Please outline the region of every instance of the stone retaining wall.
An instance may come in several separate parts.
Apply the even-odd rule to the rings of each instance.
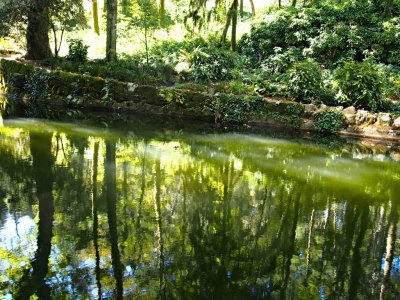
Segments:
[[[12,98],[13,105],[20,106],[41,103],[49,107],[73,108],[119,112],[130,112],[161,115],[204,120],[211,122],[229,122],[229,113],[235,113],[234,105],[241,105],[237,110],[241,113],[240,118],[243,122],[253,126],[281,126],[310,131],[314,130],[313,119],[319,112],[330,109],[324,105],[317,106],[310,104],[306,105],[291,101],[270,99],[257,96],[243,96],[223,94],[212,95],[205,93],[171,87],[160,87],[123,82],[56,70],[49,70],[28,63],[7,59],[0,59],[0,82]],[[347,120],[347,127],[340,134],[375,138],[379,139],[400,140],[400,117],[387,114],[375,114],[351,107],[346,109],[340,108],[334,108],[342,111]],[[252,103],[257,103],[255,109]]]

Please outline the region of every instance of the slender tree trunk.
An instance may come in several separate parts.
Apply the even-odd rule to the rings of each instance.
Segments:
[[[30,8],[28,15],[28,22],[26,34],[27,46],[27,53],[26,58],[33,60],[42,60],[51,57],[51,52],[49,38],[49,13],[48,9],[49,5],[48,0],[32,0]]]
[[[94,31],[98,36],[100,33],[99,21],[98,12],[98,4],[97,0],[92,0],[92,6],[93,24]]]
[[[117,57],[116,47],[117,35],[117,0],[107,0],[107,28],[106,51],[106,60],[110,62],[116,61]]]
[[[296,7],[297,4],[297,0],[292,0],[292,7]]]
[[[256,15],[255,7],[254,2],[253,0],[250,0],[250,2],[252,13],[252,17],[253,19]]]
[[[57,34],[54,24],[52,24],[51,27],[53,33],[54,43],[54,54],[55,58],[58,58],[58,47]]]
[[[62,29],[59,43],[57,51],[57,55],[58,55],[61,49],[61,47],[63,40],[65,29]]]
[[[229,27],[230,27],[232,16],[234,8],[234,4],[232,4],[232,5],[229,9],[227,13],[227,16],[225,26],[223,32],[221,36],[221,43],[224,43],[226,40],[227,35]]]
[[[159,9],[159,23],[161,27],[164,26],[165,22],[165,0],[160,0]]]
[[[147,20],[147,16],[145,13],[144,22],[144,26],[145,40],[145,44],[146,58],[146,62],[148,66],[149,64],[149,55],[148,38],[148,29]]]
[[[233,51],[236,51],[236,42],[237,28],[238,10],[238,0],[234,0],[233,5],[234,8],[232,14],[232,24],[231,43],[231,47]]]
[[[62,29],[61,32],[60,40],[58,42],[57,35],[57,31],[54,25],[52,24],[51,26],[54,38],[54,54],[55,58],[58,58],[59,56],[59,51],[60,51],[63,40],[64,32],[66,30]]]
[[[278,8],[282,8],[282,0],[278,0]]]
[[[243,8],[244,4],[244,0],[240,0],[240,16],[241,20],[243,18],[244,6]]]

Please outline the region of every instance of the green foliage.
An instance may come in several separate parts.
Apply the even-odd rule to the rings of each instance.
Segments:
[[[220,80],[227,80],[232,79],[232,75],[231,70],[235,68],[239,62],[239,60],[236,54],[226,49],[213,47],[197,47],[194,51],[191,57],[191,75],[193,79],[197,82],[208,82]]]
[[[50,74],[45,70],[39,70],[41,71],[32,74],[29,78],[24,87],[24,89],[30,96],[32,100],[34,100],[39,99],[42,95],[43,97],[45,90],[46,92],[47,84],[48,79],[49,81]]]
[[[384,65],[380,67],[382,67],[382,71],[384,72],[385,82],[385,93],[388,97],[396,100],[400,100],[400,66],[392,65],[388,65],[384,66]]]
[[[58,31],[71,31],[80,27],[82,28],[86,26],[86,19],[82,0],[52,0],[50,1],[38,1],[43,3],[46,5],[49,18],[49,26],[52,30],[55,38]],[[0,3],[0,36],[12,36],[21,41],[21,34],[26,35],[28,16],[35,1],[29,0],[2,0]],[[62,41],[61,35],[58,41],[54,39],[56,54]]]
[[[252,87],[241,81],[231,80],[233,81],[225,82],[219,82],[215,84],[215,92],[222,93],[232,94],[237,95],[248,95],[253,94],[253,90]]]
[[[248,118],[251,113],[258,112],[262,107],[264,102],[262,97],[256,96],[240,96],[224,94],[220,94],[214,100],[212,109],[215,113],[217,122],[223,122],[237,123],[242,124],[247,122]]]
[[[148,65],[143,55],[140,56],[124,57],[115,62],[107,62],[103,60],[91,60],[83,63],[74,61],[66,60],[48,61],[49,66],[69,72],[88,74],[92,76],[104,78],[110,78],[121,81],[145,84],[170,84],[175,81],[176,73],[172,67],[158,60],[151,59]]]
[[[131,10],[130,21],[132,26],[136,27],[140,27],[146,29],[152,28],[156,28],[159,26],[158,13],[157,2],[153,0],[138,0],[134,1],[131,1]]]
[[[326,134],[334,134],[338,132],[345,124],[345,118],[342,112],[335,110],[327,110],[329,111],[325,111],[318,113],[315,117],[315,128],[319,133]]]
[[[392,64],[399,64],[400,60],[400,17],[396,17],[385,21],[382,25],[382,33],[379,37],[379,43],[380,47],[377,50],[379,56],[383,57],[385,62]]]
[[[288,71],[288,87],[287,87],[289,96],[290,96],[300,101],[308,101],[317,99],[321,93],[323,83],[322,70],[318,63],[312,60],[306,60],[294,63],[293,67]]]
[[[264,71],[274,76],[277,76],[286,72],[296,62],[304,60],[304,56],[303,56],[300,48],[290,47],[284,51],[279,47],[274,48],[274,53],[264,60],[261,66]]]
[[[365,58],[368,52],[372,52],[378,61],[386,63],[398,63],[400,40],[398,35],[400,23],[399,18],[385,19],[381,7],[372,1],[345,1],[339,5],[332,2],[322,1],[309,6],[296,9],[292,8],[280,10],[271,13],[262,21],[253,25],[249,34],[245,34],[240,42],[239,48],[240,52],[247,56],[252,64],[260,65],[274,54],[276,48],[280,49],[281,53],[285,53],[289,49],[297,48],[299,52],[309,58],[313,58],[327,65],[333,66],[345,60],[361,60]],[[395,5],[395,15],[399,13],[399,7]]]
[[[87,61],[88,49],[89,47],[86,45],[84,43],[81,39],[72,39],[70,40],[69,41],[69,50],[67,58],[68,60],[76,62],[83,62]]]
[[[71,31],[79,27],[86,27],[86,22],[85,13],[82,0],[51,0],[50,3],[50,17],[51,27],[57,30],[62,30]]]
[[[384,95],[384,84],[383,75],[376,65],[373,65],[368,62],[356,62],[353,61],[349,62],[345,62],[345,64],[334,72],[335,87],[338,91],[337,97],[341,103],[353,105],[358,108],[368,109],[374,111],[378,109]]]

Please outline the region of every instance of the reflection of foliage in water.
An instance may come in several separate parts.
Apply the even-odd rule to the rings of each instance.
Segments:
[[[144,134],[146,128],[130,126],[130,134],[85,128],[67,124],[11,123],[0,129],[0,189],[12,202],[0,200],[10,216],[16,221],[23,216],[38,217],[48,210],[39,205],[37,167],[32,163],[32,136],[51,130],[51,151],[42,151],[38,161],[54,161],[52,183],[54,211],[52,246],[46,278],[54,298],[64,294],[94,297],[100,288],[104,296],[119,298],[122,294],[142,298],[295,298],[306,299],[324,297],[347,298],[378,298],[382,290],[388,298],[398,296],[398,281],[391,274],[400,274],[392,268],[393,258],[400,255],[395,235],[398,222],[399,164],[378,155],[376,148],[359,147],[350,143],[324,148],[311,142],[274,139],[255,135],[237,134],[198,135],[166,130]],[[12,250],[1,246],[0,251],[1,262],[14,257],[13,265],[4,270],[0,267],[0,296],[18,291],[18,286],[9,284],[10,280],[22,284],[31,254],[20,249],[16,258]]]

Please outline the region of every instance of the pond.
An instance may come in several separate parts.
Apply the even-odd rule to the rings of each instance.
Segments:
[[[28,119],[5,119],[0,130],[0,299],[27,299],[33,295],[40,299],[258,299],[399,299],[400,289],[399,211],[400,207],[400,146],[393,144],[294,136],[289,134],[242,132],[165,126],[159,122],[133,122],[108,126],[77,122],[57,122]]]

